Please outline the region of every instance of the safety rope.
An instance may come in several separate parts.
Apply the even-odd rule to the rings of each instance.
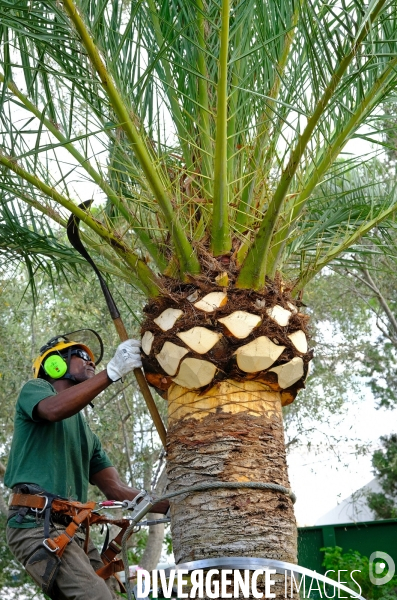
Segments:
[[[277,484],[258,482],[207,482],[186,488],[167,494],[156,499],[156,503],[178,496],[185,494],[213,489],[238,489],[243,488],[269,490],[280,492],[290,497],[294,504],[296,501],[296,496],[291,489]],[[139,523],[133,522],[126,530],[123,536],[121,545],[122,549],[122,558],[124,566],[125,578],[125,585],[128,600],[132,600],[132,592],[129,579],[129,570],[127,548],[127,543],[128,539],[136,527],[139,527]]]

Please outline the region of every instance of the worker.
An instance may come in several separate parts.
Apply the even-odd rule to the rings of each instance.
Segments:
[[[89,483],[96,485],[106,498],[120,501],[133,499],[140,491],[125,485],[102,447],[99,439],[90,429],[81,411],[114,382],[121,379],[134,369],[141,367],[140,343],[132,338],[120,344],[106,369],[96,374],[95,369],[102,357],[103,345],[99,335],[91,329],[53,337],[43,348],[34,363],[34,378],[23,385],[16,404],[14,433],[4,481],[12,491],[7,527],[7,542],[13,554],[24,566],[27,572],[48,596],[61,600],[112,600],[118,598],[109,579],[105,580],[95,573],[103,564],[99,554],[90,539],[85,549],[85,534],[81,527],[67,544],[59,558],[53,540],[58,538],[72,521],[72,517],[47,509],[54,497],[86,503]],[[155,512],[167,512],[168,503],[164,502],[154,505]],[[39,501],[40,510],[31,506]]]

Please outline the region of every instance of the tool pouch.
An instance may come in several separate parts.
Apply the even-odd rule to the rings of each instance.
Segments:
[[[39,586],[44,593],[51,597],[51,593],[61,562],[60,558],[54,553],[49,552],[44,546],[39,546],[30,556],[25,564],[25,568],[28,573]]]

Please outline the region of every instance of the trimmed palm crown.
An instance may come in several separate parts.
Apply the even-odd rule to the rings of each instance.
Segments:
[[[175,405],[180,390],[207,399],[215,383],[226,397],[232,380],[249,394],[268,392],[266,436],[279,440],[277,453],[283,456],[279,411],[271,402],[290,403],[306,377],[311,356],[307,346],[307,319],[300,311],[302,289],[325,266],[349,260],[349,252],[365,251],[362,242],[374,227],[386,232],[397,208],[394,182],[372,148],[364,158],[341,152],[353,137],[379,142],[385,127],[380,106],[392,100],[397,80],[397,2],[264,0],[222,1],[159,0],[125,3],[120,0],[0,1],[0,29],[2,37],[0,186],[2,190],[0,244],[4,253],[22,255],[31,268],[46,255],[72,262],[76,257],[54,236],[48,235],[50,219],[64,227],[70,211],[85,223],[85,241],[97,255],[102,270],[132,283],[149,298],[143,330],[143,353],[148,380]],[[188,435],[192,404],[182,410],[180,401],[170,418],[170,456],[183,455],[181,431]],[[101,201],[101,209],[87,214],[75,202],[88,181]],[[241,412],[241,427],[251,429],[261,419],[260,408]],[[282,458],[278,475],[270,468],[254,476],[288,483]],[[288,507],[285,533],[291,540],[291,513]],[[201,422],[213,413],[208,399]],[[276,556],[294,559],[294,548]],[[176,555],[185,559],[190,551],[182,548]],[[224,402],[215,412],[229,414]],[[231,422],[223,422],[230,435]]]

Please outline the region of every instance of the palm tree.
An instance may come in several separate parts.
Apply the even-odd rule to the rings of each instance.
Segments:
[[[396,1],[322,0],[165,1],[79,0],[0,0],[0,23],[2,39],[0,180],[5,228],[17,221],[28,236],[35,230],[47,246],[46,223],[53,220],[52,230],[58,232],[71,212],[83,221],[85,240],[98,255],[102,269],[128,281],[147,296],[146,317],[142,327],[144,364],[147,380],[168,400],[168,474],[174,490],[205,481],[276,483],[288,489],[281,407],[293,401],[308,374],[307,317],[301,310],[303,289],[323,268],[349,260],[353,252],[363,252],[372,229],[386,229],[397,208],[394,183],[371,149],[364,155],[349,154],[346,145],[352,138],[380,142],[381,107],[391,99],[397,82]],[[221,489],[185,495],[172,502],[172,528],[176,561],[245,554],[296,562],[296,532],[291,497],[279,490]],[[95,195],[102,207],[87,213],[77,206],[79,197]],[[30,222],[23,206],[30,206]]]

